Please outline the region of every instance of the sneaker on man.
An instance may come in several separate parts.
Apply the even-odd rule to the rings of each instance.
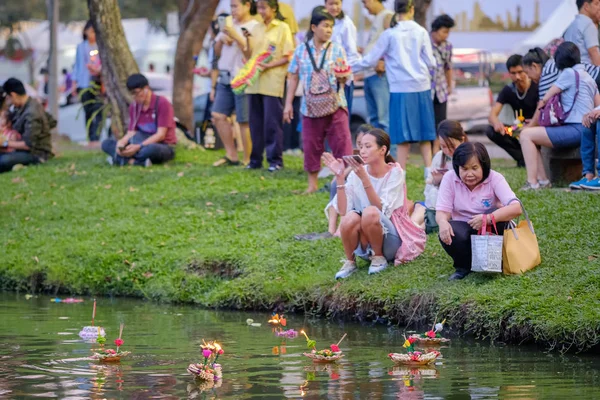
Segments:
[[[378,273],[382,271],[387,268],[388,264],[388,263],[385,257],[381,256],[373,256],[371,260],[371,263],[368,272],[369,275]]]
[[[584,177],[579,180],[575,182],[572,182],[569,186],[570,189],[576,190],[580,190],[582,189],[582,185],[588,183],[588,181],[586,177]]]
[[[144,167],[147,168],[153,165],[152,164],[152,163],[150,159],[148,159],[150,158],[146,159],[144,163]]]
[[[588,190],[591,190],[596,191],[600,190],[600,178],[595,178],[591,180],[586,182],[581,185],[581,188]]]
[[[106,160],[109,165],[113,166],[114,164],[114,160],[112,156],[107,156]]]
[[[356,272],[357,268],[355,261],[347,260],[345,260],[343,265],[340,270],[336,273],[335,277],[336,281],[338,279],[343,279],[348,277],[351,275],[355,272]]]

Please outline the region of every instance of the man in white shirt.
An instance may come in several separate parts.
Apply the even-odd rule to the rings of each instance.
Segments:
[[[600,0],[576,0],[579,12],[575,19],[568,27],[563,36],[564,40],[572,42],[576,44],[580,50],[581,54],[581,62],[600,66],[600,59],[599,38],[598,25],[600,21]]]

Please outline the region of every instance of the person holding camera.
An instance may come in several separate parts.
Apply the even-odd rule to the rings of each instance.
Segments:
[[[102,150],[110,156],[108,160],[111,165],[130,165],[149,166],[153,164],[161,164],[173,159],[175,155],[174,146],[177,142],[175,127],[174,111],[170,102],[164,97],[155,95],[150,88],[147,78],[141,74],[133,74],[127,80],[126,85],[134,100],[129,107],[129,123],[128,130],[125,136],[117,141],[113,138],[105,140],[102,144]]]

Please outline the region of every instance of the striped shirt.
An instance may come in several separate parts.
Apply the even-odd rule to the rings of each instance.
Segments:
[[[539,100],[541,100],[550,88],[557,80],[560,73],[559,69],[556,66],[554,59],[549,59],[544,66],[542,72],[538,87]],[[583,63],[584,67],[587,73],[596,81],[600,73],[600,67],[589,64]]]

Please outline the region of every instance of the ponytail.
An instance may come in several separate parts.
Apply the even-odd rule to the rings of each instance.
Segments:
[[[538,64],[543,67],[550,57],[543,49],[537,47],[529,50],[525,55],[522,60],[523,65],[527,66],[531,66],[533,63]]]
[[[365,135],[370,135],[374,137],[379,148],[386,146],[385,163],[394,163],[395,159],[391,155],[391,141],[389,136],[384,130],[377,128],[365,132]]]

